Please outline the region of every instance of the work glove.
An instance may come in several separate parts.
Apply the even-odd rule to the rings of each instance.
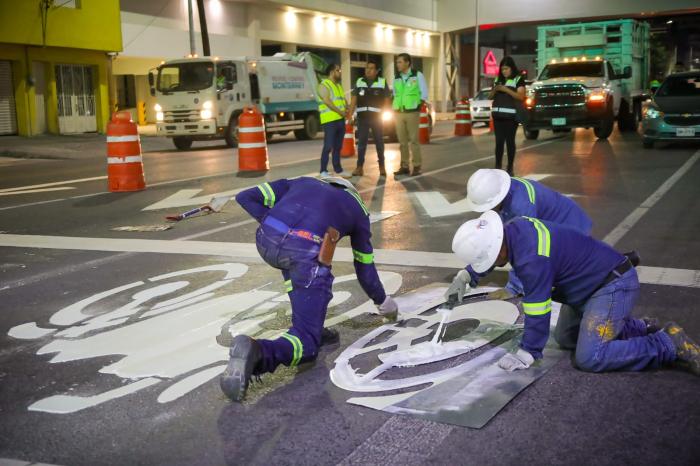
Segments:
[[[447,290],[444,297],[447,302],[453,294],[457,296],[457,302],[460,303],[467,291],[471,278],[470,273],[463,269],[464,270],[460,270],[454,278],[451,285]]]
[[[383,303],[378,306],[379,314],[386,318],[390,320],[396,320],[398,313],[398,305],[394,299],[391,296],[387,295]]]
[[[511,372],[517,370],[526,369],[531,366],[535,359],[530,353],[520,348],[514,353],[506,353],[498,362],[498,366],[502,369]]]

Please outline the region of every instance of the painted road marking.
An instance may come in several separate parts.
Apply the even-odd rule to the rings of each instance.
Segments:
[[[218,242],[170,240],[127,239],[53,236],[0,234],[0,247],[12,247],[113,252],[180,254],[221,256],[254,262],[262,262],[254,243]],[[461,269],[464,264],[452,253],[388,249],[374,249],[375,261],[378,265],[391,265],[420,267]],[[694,270],[641,266],[637,268],[641,283],[700,288],[700,271]],[[352,248],[337,248],[334,260],[345,262],[353,262]]]
[[[0,193],[5,192],[24,190],[28,190],[40,188],[50,187],[63,185],[80,183],[84,182],[107,179],[107,176],[99,176],[97,177],[83,178],[79,179],[69,180],[57,182],[23,186],[20,187],[0,189]]]
[[[670,177],[652,194],[633,211],[614,229],[602,240],[610,245],[614,245],[630,230],[680,179],[686,173],[690,170],[700,157],[700,151],[698,151]]]
[[[29,194],[43,192],[49,192],[67,190],[72,190],[76,188],[70,187],[54,187],[52,188],[44,188],[28,190],[24,190],[12,191],[4,192],[0,191],[0,196],[7,196],[16,195]]]

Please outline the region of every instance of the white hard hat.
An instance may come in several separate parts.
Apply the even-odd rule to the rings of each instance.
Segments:
[[[483,213],[479,218],[465,222],[458,230],[453,238],[452,247],[453,252],[467,265],[471,265],[474,270],[478,273],[486,272],[494,265],[501,249],[503,238],[503,224],[501,218],[496,212],[490,210]]]
[[[351,191],[356,194],[360,194],[359,193],[355,186],[348,180],[341,177],[335,176],[325,176],[320,178],[320,180],[326,183],[338,186]]]
[[[497,206],[506,196],[510,188],[511,182],[511,178],[506,171],[498,169],[478,169],[469,179],[467,185],[467,204],[471,210],[478,212],[484,212]]]

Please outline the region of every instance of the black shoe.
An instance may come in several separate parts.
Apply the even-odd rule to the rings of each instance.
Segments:
[[[627,257],[630,261],[633,266],[636,267],[640,264],[641,260],[640,255],[635,251],[630,251],[622,254]]]
[[[412,173],[411,171],[411,176],[417,176],[421,174],[421,167],[419,166],[414,166],[413,169]]]
[[[685,368],[694,374],[700,376],[700,346],[687,336],[684,330],[679,325],[674,322],[669,322],[664,326],[663,331],[669,335],[675,347],[677,360],[682,363]]]
[[[324,327],[322,331],[321,337],[320,346],[330,345],[338,343],[340,339],[338,331],[334,329],[330,328],[326,328]]]
[[[251,379],[256,368],[262,360],[262,352],[259,343],[249,336],[243,335],[237,335],[233,340],[231,347],[229,351],[230,359],[227,367],[220,378],[220,387],[230,400],[240,402],[244,398]]]
[[[646,329],[647,334],[655,333],[662,329],[661,323],[657,318],[651,317],[642,317],[641,320],[645,323]]]
[[[405,175],[409,175],[410,173],[409,167],[405,166],[401,166],[399,170],[394,172],[394,176]]]

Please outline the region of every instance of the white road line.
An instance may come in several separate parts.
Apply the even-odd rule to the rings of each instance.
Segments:
[[[33,185],[24,186],[12,188],[8,188],[0,189],[0,193],[13,191],[34,189],[39,188],[43,188],[47,187],[64,185],[69,184],[73,184],[91,181],[107,179],[107,176],[97,176],[99,177],[81,178],[82,179],[67,180],[58,182],[48,183]]]
[[[76,188],[72,187],[54,187],[52,188],[45,188],[26,190],[10,191],[6,192],[0,191],[0,196],[7,196],[27,194],[43,192],[49,192],[67,190],[72,190]]]
[[[698,151],[687,161],[652,194],[633,211],[614,229],[602,240],[612,246],[616,244],[663,196],[669,191],[682,176],[690,170],[700,157],[700,151]]]
[[[262,262],[254,243],[218,242],[175,240],[127,239],[26,235],[0,234],[0,247],[41,248],[52,249],[132,253],[153,253],[222,256],[252,262]],[[375,249],[375,264],[382,265],[460,269],[464,264],[452,253],[388,249]],[[700,288],[700,271],[694,270],[638,266],[640,283]],[[337,248],[334,260],[342,262],[353,262],[352,248]],[[193,238],[197,235],[191,235],[185,238]]]

